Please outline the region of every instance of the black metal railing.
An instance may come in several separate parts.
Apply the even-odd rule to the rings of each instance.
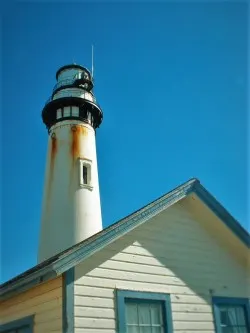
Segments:
[[[61,91],[59,96],[55,100],[59,98],[70,97],[81,97],[81,98],[94,103],[99,106],[96,101],[96,98],[90,92],[74,91],[65,91],[63,92]],[[53,95],[49,97],[45,104],[46,105],[52,101],[53,99]]]
[[[71,79],[67,79],[60,81],[54,86],[53,91],[53,92],[59,88],[63,86],[72,85],[73,85],[76,80],[75,78]]]

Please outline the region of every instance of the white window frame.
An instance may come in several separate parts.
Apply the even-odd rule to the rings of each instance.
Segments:
[[[86,188],[91,190],[93,189],[92,180],[92,161],[87,159],[79,159],[79,179],[80,187],[82,188]],[[84,183],[83,174],[83,166],[87,167],[87,184]]]

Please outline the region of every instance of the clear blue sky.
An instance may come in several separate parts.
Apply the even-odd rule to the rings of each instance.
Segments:
[[[203,185],[247,228],[249,221],[247,215],[247,5],[239,2],[235,3],[220,2],[166,3],[129,3],[125,4],[77,3],[21,3],[9,6],[3,21],[3,66],[2,81],[3,103],[1,123],[2,127],[1,234],[1,282],[11,278],[36,264],[46,150],[48,136],[41,118],[41,110],[55,83],[55,72],[60,66],[74,62],[91,67],[91,44],[95,44],[95,94],[104,112],[104,121],[97,133],[97,145],[103,221],[105,227],[153,200],[192,177],[198,177]]]

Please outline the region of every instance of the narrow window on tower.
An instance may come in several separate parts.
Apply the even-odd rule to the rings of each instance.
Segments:
[[[88,123],[90,123],[91,125],[92,116],[90,112],[88,112]]]
[[[57,109],[57,113],[56,118],[58,119],[62,118],[62,109],[60,108],[61,109]]]
[[[65,108],[64,106],[64,117],[70,117],[71,109],[71,107],[70,106],[66,106]]]
[[[83,184],[86,185],[87,185],[88,181],[88,171],[87,173],[88,170],[86,165],[83,165],[82,168],[83,180]]]
[[[80,179],[80,186],[83,187],[90,189],[92,189],[91,174],[91,161],[89,160],[83,159],[78,160],[80,161],[79,167],[80,173],[79,177]]]
[[[79,117],[79,107],[75,106],[70,107],[72,108],[72,116],[77,117]]]

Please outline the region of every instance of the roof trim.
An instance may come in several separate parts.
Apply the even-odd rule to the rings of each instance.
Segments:
[[[121,220],[109,226],[93,236],[88,238],[42,263],[38,265],[18,276],[4,283],[1,287],[1,294],[3,298],[8,298],[11,294],[19,292],[29,288],[35,284],[38,284],[48,279],[59,275],[70,269],[82,261],[132,230],[187,196],[191,193],[195,193],[219,218],[247,247],[250,247],[250,235],[231,215],[200,183],[198,179],[192,179],[183,184],[154,201],[138,210]]]
[[[27,271],[23,274],[19,275],[13,279],[12,279],[1,285],[0,296],[0,300],[5,300],[3,299],[8,298],[17,294],[23,292],[44,282],[53,278],[55,278],[59,275],[54,271],[52,266],[47,263],[48,264],[41,268],[39,270],[38,265]]]
[[[250,247],[250,236],[249,234],[240,224],[212,195],[199,183],[195,183],[193,187],[193,191],[214,213],[240,240],[248,247]]]

